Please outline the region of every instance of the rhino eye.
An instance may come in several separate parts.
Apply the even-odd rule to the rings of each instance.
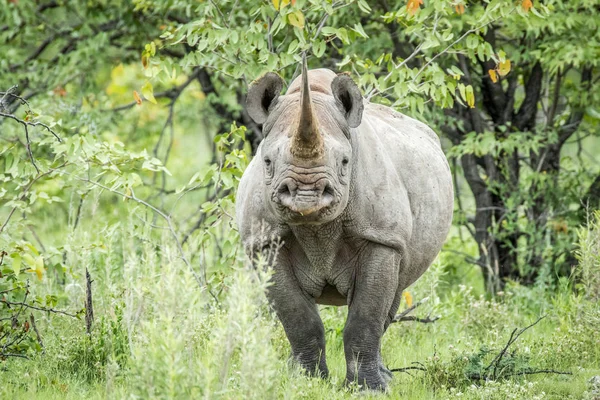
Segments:
[[[342,161],[342,163],[344,166],[348,165],[349,161],[350,160],[346,157],[344,157]]]
[[[271,160],[267,157],[265,157],[264,160],[265,164],[267,167],[271,165]]]

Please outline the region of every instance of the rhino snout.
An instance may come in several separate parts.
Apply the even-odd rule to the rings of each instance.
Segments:
[[[323,178],[314,183],[308,184],[302,184],[291,178],[283,179],[276,192],[275,201],[281,204],[291,210],[304,216],[312,214],[332,204],[334,200],[334,190],[328,179]]]

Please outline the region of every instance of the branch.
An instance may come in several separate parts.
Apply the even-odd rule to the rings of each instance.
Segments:
[[[20,67],[25,65],[39,57],[44,50],[56,39],[57,35],[51,35],[43,41],[37,49],[21,63],[16,63],[9,66],[9,72],[13,72]]]
[[[440,316],[436,316],[432,318],[431,318],[429,314],[427,317],[423,318],[413,316],[409,316],[401,317],[402,318],[395,317],[393,322],[400,322],[413,321],[423,323],[431,323],[435,322],[441,318]]]
[[[39,344],[42,349],[42,351],[45,351],[45,348],[40,334],[37,327],[33,313],[31,313],[30,316],[31,325],[33,328],[37,338]]]
[[[390,372],[405,372],[409,373],[406,371],[412,370],[427,371],[426,368],[418,366],[409,366],[411,367],[406,367],[400,368],[390,369]]]
[[[429,296],[423,299],[413,304],[413,305],[394,317],[394,319],[390,322],[392,323],[410,321],[425,323],[432,323],[440,319],[440,315],[431,319],[429,315],[427,317],[423,318],[416,317],[412,316],[408,316],[412,311],[429,300]]]
[[[199,73],[199,68],[189,76],[187,81],[180,85],[172,88],[168,90],[153,94],[155,98],[167,98],[172,100],[172,102],[176,101],[180,96],[185,89],[197,78]],[[134,107],[138,102],[134,101],[133,102],[110,109],[109,111],[117,112],[126,110]]]
[[[93,305],[92,290],[92,282],[91,277],[87,268],[86,269],[85,273],[86,281],[86,288],[85,309],[85,313],[86,331],[88,335],[91,335],[92,327],[94,319]]]
[[[559,69],[556,75],[555,83],[552,102],[547,119],[546,127],[550,127],[553,125],[560,97],[561,83],[562,75],[560,69]]]
[[[16,357],[25,359],[29,359],[30,358],[26,356],[21,354],[7,353],[0,353],[0,359],[4,359],[10,357]]]
[[[559,132],[559,137],[558,146],[560,147],[578,128],[582,121],[585,114],[583,107],[578,107],[578,109],[572,112],[567,123],[563,126],[561,128]],[[591,92],[592,72],[592,67],[587,67],[583,69],[581,76],[581,86],[585,86],[584,91]]]
[[[471,29],[467,31],[456,40],[449,45],[441,52],[437,54],[430,60],[419,70],[417,74],[412,80],[416,80],[427,67],[440,56],[444,54],[453,47],[464,39],[470,34],[476,32],[490,24],[491,24],[503,17],[500,16],[479,26]],[[508,14],[514,13],[515,8],[513,8]]]
[[[32,126],[30,127],[42,126],[49,132],[60,142],[62,142],[61,138],[58,135],[55,131],[46,124],[39,121],[26,121],[19,118],[11,114],[0,112],[0,117],[3,117],[15,120],[16,121],[25,126]],[[28,104],[26,100],[18,96],[10,95],[23,100],[24,104]]]
[[[495,381],[497,377],[496,372],[499,365],[502,359],[508,350],[511,345],[526,331],[537,324],[547,316],[543,316],[538,318],[535,322],[521,329],[515,328],[512,332],[510,336],[508,341],[505,346],[500,352],[490,363],[485,369],[486,372],[490,370],[493,366],[493,372],[492,376]]]
[[[535,124],[535,119],[537,111],[537,104],[539,100],[542,88],[543,70],[539,61],[538,60],[533,67],[530,75],[525,86],[525,98],[517,113],[513,119],[513,124],[518,131],[532,129]]]
[[[52,308],[39,307],[28,304],[25,301],[21,302],[11,302],[5,299],[0,299],[0,303],[3,303],[10,306],[21,306],[22,308],[26,308],[52,313],[60,314],[75,318],[78,316],[74,314]]]

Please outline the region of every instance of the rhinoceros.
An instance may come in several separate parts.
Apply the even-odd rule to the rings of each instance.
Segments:
[[[422,275],[440,251],[451,224],[453,209],[453,190],[450,170],[438,137],[429,127],[390,108],[363,100],[360,90],[348,74],[337,74],[327,69],[308,70],[304,59],[301,75],[292,82],[284,95],[280,95],[284,82],[278,74],[268,73],[252,83],[248,91],[246,109],[253,120],[262,127],[264,137],[241,179],[236,200],[236,217],[244,246],[251,255],[272,247],[272,241],[279,240],[280,244],[271,259],[273,274],[267,296],[282,324],[291,346],[293,358],[309,373],[327,377],[325,332],[317,304],[349,307],[343,334],[345,357],[347,365],[346,382],[355,382],[369,389],[386,390],[392,374],[383,364],[381,354],[381,337],[395,317],[404,290]]]

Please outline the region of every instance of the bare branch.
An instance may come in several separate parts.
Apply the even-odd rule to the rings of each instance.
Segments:
[[[60,310],[55,309],[53,308],[49,308],[34,306],[25,302],[25,300],[22,302],[11,302],[7,300],[3,299],[0,299],[0,303],[3,303],[10,306],[21,306],[22,308],[26,308],[52,313],[60,314],[75,318],[78,316],[74,314],[73,314]]]
[[[422,318],[407,315],[409,314],[418,307],[428,301],[430,297],[427,297],[415,303],[411,306],[399,314],[395,316],[391,323],[399,322],[412,321],[424,323],[432,323],[441,318],[438,316],[431,318],[429,314],[426,318]]]

